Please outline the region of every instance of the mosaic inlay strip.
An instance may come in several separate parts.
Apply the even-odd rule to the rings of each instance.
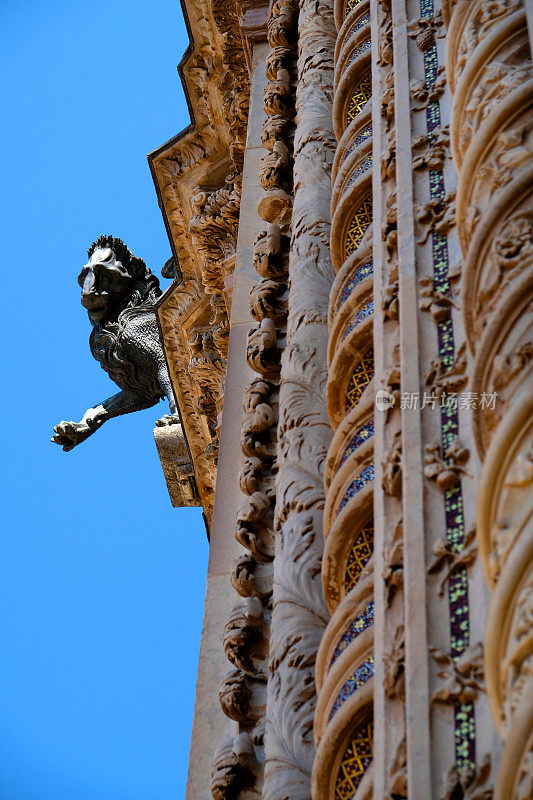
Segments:
[[[347,68],[351,64],[363,53],[371,49],[371,41],[363,42],[350,57],[346,66]]]
[[[353,733],[351,740],[342,757],[336,780],[334,800],[351,800],[355,794],[363,776],[373,760],[373,720],[367,718]]]
[[[344,338],[353,330],[365,319],[371,316],[374,309],[374,305],[373,301],[366,304],[358,311],[353,320],[350,324],[346,329],[344,333],[343,338]]]
[[[343,304],[357,285],[365,278],[373,274],[373,266],[372,262],[370,262],[360,266],[353,274],[348,282],[345,286],[337,304],[337,310]]]
[[[328,671],[344,650],[365,630],[372,626],[374,621],[374,601],[371,601],[367,607],[355,618],[340,639],[336,647],[329,664]]]
[[[374,375],[374,358],[373,347],[370,347],[366,352],[361,359],[357,361],[347,389],[346,398],[345,411],[347,412],[357,405],[365,389],[371,381]]]
[[[355,33],[361,29],[365,25],[370,22],[370,14],[366,14],[358,20],[352,27],[348,36],[347,37],[347,42],[353,37]]]
[[[459,567],[448,580],[448,591],[450,622],[450,648],[453,659],[457,661],[469,646],[470,629],[467,567]],[[462,772],[476,765],[476,738],[474,708],[472,703],[455,706],[455,755],[458,772]],[[455,553],[459,553],[464,547],[465,529],[462,490],[460,485],[445,492],[444,497],[447,537]],[[432,233],[432,246],[434,273],[434,289],[445,294],[452,294],[448,279],[449,259],[447,239],[442,235]],[[450,310],[438,324],[439,357],[445,369],[451,367],[455,359],[455,346],[453,322]],[[457,409],[451,404],[444,404],[441,409],[441,445],[445,452],[459,433],[459,419]],[[434,44],[423,52],[426,87],[432,84],[437,80],[439,67],[437,48]],[[443,171],[429,171],[430,198],[444,200],[446,195]],[[441,126],[440,105],[438,101],[429,104],[426,110],[426,126],[430,142],[435,130]],[[434,16],[433,0],[420,0],[421,15],[425,20]]]
[[[366,231],[372,223],[372,213],[373,207],[372,198],[368,197],[362,203],[355,213],[349,226],[346,237],[345,250],[345,259],[356,250],[361,242]]]
[[[370,464],[364,468],[358,476],[350,483],[342,500],[339,505],[336,513],[338,515],[348,502],[351,499],[356,495],[367,485],[373,481],[374,477],[374,464]]]
[[[345,592],[347,593],[353,589],[357,584],[366,565],[372,556],[374,543],[374,524],[372,520],[360,530],[353,544],[348,557],[345,575]]]
[[[372,126],[370,125],[359,133],[351,143],[345,152],[342,161],[344,162],[349,155],[361,144],[367,140],[372,136]]]
[[[344,194],[350,186],[354,184],[358,177],[370,170],[372,166],[372,158],[368,158],[355,169],[354,169],[349,178],[344,188],[343,193]]]
[[[348,104],[346,112],[346,124],[354,120],[371,97],[372,89],[371,74],[366,74],[355,88],[354,92]]]
[[[374,435],[374,421],[373,419],[356,430],[344,451],[339,462],[339,467],[345,462],[350,455],[354,452],[366,441]]]
[[[328,721],[330,721],[343,703],[368,681],[369,678],[373,676],[374,672],[374,658],[372,654],[364,663],[359,666],[341,688],[329,715]]]

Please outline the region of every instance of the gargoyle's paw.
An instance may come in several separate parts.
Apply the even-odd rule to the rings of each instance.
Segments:
[[[78,423],[70,421],[63,421],[54,426],[54,436],[52,437],[52,441],[62,446],[65,451],[68,451],[74,447],[86,438],[86,435],[82,435],[86,432],[87,427]]]

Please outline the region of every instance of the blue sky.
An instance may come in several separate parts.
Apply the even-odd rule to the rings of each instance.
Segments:
[[[76,278],[90,242],[103,232],[119,236],[158,274],[170,251],[145,155],[182,129],[189,121],[176,68],[187,43],[178,0],[92,0],[91,4],[59,0],[17,2],[2,0],[3,121],[2,128],[2,322],[2,501],[3,531],[0,541],[0,800],[173,800],[184,795],[205,584],[207,544],[199,509],[171,509],[152,435],[153,423],[165,406],[114,420],[69,454],[49,442],[53,424],[61,419],[79,419],[86,408],[114,393],[114,385],[91,356],[88,347],[89,323],[80,303]]]

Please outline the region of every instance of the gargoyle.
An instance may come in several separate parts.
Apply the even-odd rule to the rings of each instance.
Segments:
[[[82,288],[81,303],[87,309],[92,328],[89,341],[92,355],[120,388],[120,392],[86,411],[80,422],[64,421],[55,426],[52,441],[68,451],[89,437],[105,422],[114,417],[154,406],[163,397],[167,397],[172,415],[178,414],[158,330],[154,309],[155,300],[161,294],[158,278],[152,274],[143,261],[132,254],[121,239],[101,235],[88,250],[89,261],[83,267],[77,280]]]

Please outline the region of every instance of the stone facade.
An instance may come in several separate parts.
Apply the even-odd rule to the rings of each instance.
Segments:
[[[211,540],[206,603],[187,790],[187,800],[363,800],[490,800],[533,799],[533,73],[531,67],[532,2],[525,0],[305,0],[201,0],[185,3],[191,42],[180,68],[193,119],[189,128],[148,157],[177,268],[175,280],[156,305],[161,334],[182,425],[156,428],[156,439],[173,503],[202,505]]]

